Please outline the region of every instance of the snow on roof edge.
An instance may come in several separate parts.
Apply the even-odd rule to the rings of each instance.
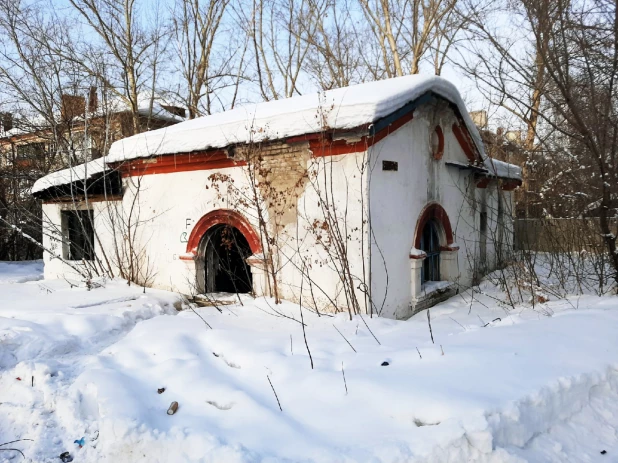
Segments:
[[[50,173],[45,176],[40,178],[36,181],[31,189],[31,194],[39,193],[50,188],[65,185],[77,181],[83,181],[89,179],[93,176],[108,170],[104,157],[95,160]]]
[[[40,116],[32,117],[23,117],[19,118],[27,121],[27,128],[16,126],[9,130],[4,130],[0,123],[0,138],[10,138],[16,136],[32,134],[44,130],[49,130],[51,126],[46,119]],[[138,114],[143,117],[148,117],[158,120],[177,123],[184,122],[187,118],[175,114],[164,108],[161,103],[155,101],[150,108],[150,103],[138,104]],[[114,102],[106,107],[99,106],[96,111],[85,111],[86,116],[82,115],[73,117],[73,121],[83,121],[87,115],[88,118],[102,117],[112,114],[117,114],[131,110],[125,103]],[[59,123],[62,117],[58,111],[54,116]],[[23,124],[23,122],[16,122],[14,124]]]
[[[500,178],[510,179],[522,181],[522,168],[516,165],[512,164],[502,161],[486,156],[483,161],[484,166],[488,169],[490,174]]]

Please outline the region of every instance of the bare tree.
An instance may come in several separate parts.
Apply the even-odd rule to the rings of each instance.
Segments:
[[[135,0],[69,0],[73,7],[89,27],[100,38],[100,43],[93,43],[85,40],[64,44],[68,47],[56,49],[56,53],[78,63],[88,74],[97,78],[130,110],[133,133],[140,133],[143,129],[140,120],[140,101],[145,95],[150,97],[150,109],[152,107],[159,63],[164,54],[166,32],[158,14],[158,7],[151,11],[152,17],[144,10],[140,10]]]
[[[188,117],[191,119],[204,114],[211,114],[213,99],[220,97],[219,93],[227,87],[241,84],[238,77],[243,74],[242,68],[245,60],[246,40],[240,40],[241,45],[238,50],[233,50],[233,44],[239,40],[233,35],[234,25],[227,25],[231,30],[224,30],[228,7],[230,0],[205,1],[201,0],[177,0],[172,19],[178,57],[178,64],[182,74],[183,82],[179,97],[188,109]],[[240,71],[234,72],[235,59]]]
[[[363,63],[360,30],[355,30],[352,26],[354,20],[349,1],[333,1],[311,0],[310,14],[316,15],[315,22],[316,26],[314,30],[308,29],[305,36],[311,46],[305,69],[318,84],[321,90],[345,87],[355,83],[363,82],[368,78],[369,74]]]
[[[616,21],[617,12],[615,3],[603,0],[580,2],[537,0],[522,0],[508,4],[509,15],[520,20],[511,22],[511,34],[497,26],[490,27],[478,11],[474,23],[475,32],[484,40],[476,51],[476,67],[471,67],[479,83],[493,90],[502,105],[518,115],[526,127],[525,144],[553,160],[553,176],[559,179],[561,198],[573,193],[586,198],[591,203],[598,200],[599,233],[603,239],[614,269],[614,279],[618,280],[618,255],[616,247],[616,230],[610,219],[616,210],[615,205],[617,178],[616,160],[618,133],[616,79],[618,75],[618,27]],[[518,26],[517,32],[512,29],[514,22]],[[572,209],[563,213],[575,215]],[[484,47],[491,51],[481,53]]]
[[[39,5],[25,5],[20,3],[0,2],[0,107],[2,114],[0,125],[0,214],[8,221],[30,236],[40,239],[40,206],[29,194],[29,189],[36,179],[52,170],[65,167],[82,147],[82,136],[74,130],[84,124],[75,120],[73,115],[85,111],[84,105],[73,105],[62,95],[71,94],[88,85],[86,76],[80,73],[74,63],[54,53],[56,44],[47,37],[62,35],[67,26],[66,21],[55,21],[49,19]],[[40,251],[15,228],[0,228],[1,259],[33,258],[40,255]],[[19,134],[33,134],[21,141]]]
[[[256,79],[263,99],[267,101],[275,99],[286,98],[301,93],[301,78],[311,45],[307,37],[313,37],[321,19],[314,11],[323,3],[317,4],[311,0],[254,0],[250,18],[243,14],[243,22],[253,50]]]
[[[370,27],[381,56],[381,63],[386,77],[393,77],[419,73],[421,60],[426,56],[432,46],[437,50],[441,50],[441,45],[433,45],[448,33],[446,28],[453,24],[451,14],[458,0],[359,0],[362,11]]]

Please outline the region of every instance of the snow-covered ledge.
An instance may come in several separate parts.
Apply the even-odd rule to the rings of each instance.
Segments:
[[[420,293],[417,297],[412,299],[411,310],[411,315],[412,315],[424,309],[428,308],[453,296],[457,293],[457,284],[451,281],[429,281],[422,284],[420,289]]]
[[[458,276],[457,255],[459,248],[456,244],[443,247],[440,252],[440,272],[441,281],[431,281],[421,284],[421,275],[424,259],[427,257],[425,252],[414,247],[410,251],[411,304],[409,313],[405,314],[400,314],[399,318],[407,318],[419,311],[429,307],[450,297],[456,293],[457,289],[455,282]]]

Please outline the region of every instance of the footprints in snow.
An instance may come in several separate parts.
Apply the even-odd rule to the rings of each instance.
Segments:
[[[205,402],[211,405],[220,410],[229,410],[234,406],[234,402],[232,402],[225,404],[220,404],[217,402],[208,400]]]
[[[234,402],[230,402],[226,404],[221,404],[215,401],[208,400],[205,402],[211,405],[220,410],[230,410],[234,406]],[[237,369],[241,368],[240,366],[232,362],[227,360],[223,355],[213,352],[214,356],[224,361],[229,367]]]
[[[242,368],[240,366],[232,362],[227,360],[222,354],[220,354],[213,352],[213,355],[218,358],[222,359],[228,366],[232,368],[238,369]]]

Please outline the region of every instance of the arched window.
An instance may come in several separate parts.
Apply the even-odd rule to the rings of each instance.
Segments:
[[[424,283],[428,281],[440,281],[440,253],[439,226],[435,220],[431,219],[426,222],[422,231],[420,249],[426,254],[426,258],[424,259],[421,274],[421,283]]]

